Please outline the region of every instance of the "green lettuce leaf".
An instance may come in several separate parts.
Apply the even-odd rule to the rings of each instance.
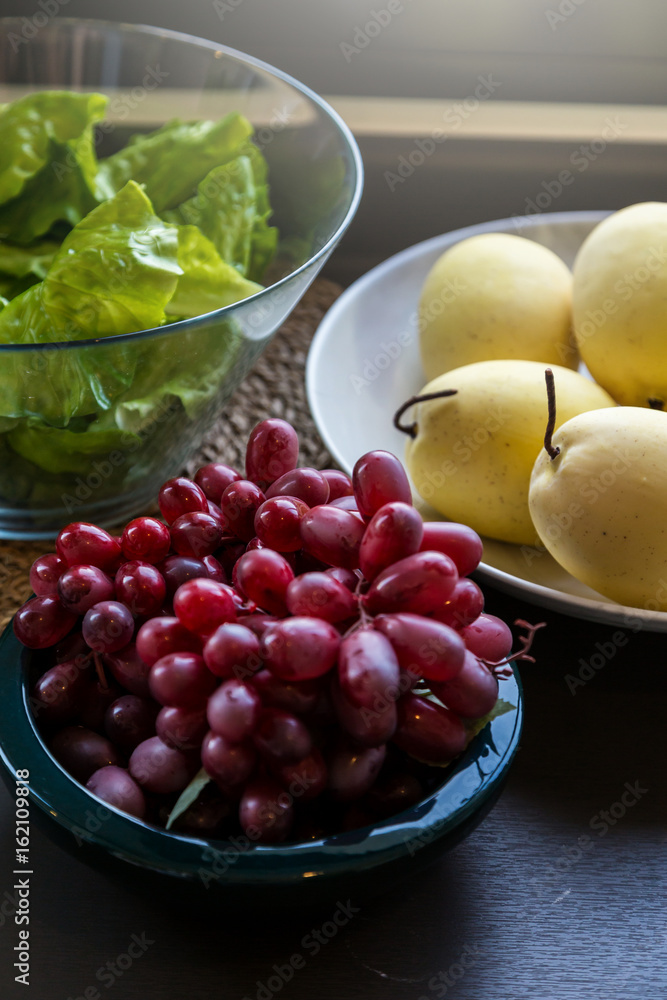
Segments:
[[[74,226],[97,204],[96,189],[97,160],[95,155],[93,125],[104,117],[108,98],[100,94],[81,94],[65,91],[48,91],[31,94],[13,103],[0,117],[0,238],[23,244],[29,243],[48,232],[57,221],[64,221]]]
[[[40,279],[44,278],[61,244],[50,240],[45,240],[29,246],[22,246],[0,241],[0,272],[1,276],[23,277],[31,274]]]
[[[126,147],[109,157],[100,161],[96,184],[101,196],[110,197],[131,179],[142,184],[157,213],[174,208],[192,196],[198,184],[210,170],[233,158],[252,133],[252,126],[242,115],[232,112],[220,121],[181,122],[175,119],[152,133],[133,136]]]
[[[85,429],[77,432],[69,429],[58,429],[34,418],[22,422],[7,434],[7,442],[16,453],[33,462],[48,472],[59,473],[67,472],[85,475],[90,472],[92,457],[120,452],[127,448],[129,435],[118,428],[104,428],[96,421],[87,424]]]
[[[182,225],[176,227],[178,235],[178,263],[183,272],[179,279],[173,296],[165,307],[168,315],[181,318],[192,317],[221,308],[243,299],[261,290],[262,286],[243,277],[238,271],[223,260],[212,242],[195,225]]]

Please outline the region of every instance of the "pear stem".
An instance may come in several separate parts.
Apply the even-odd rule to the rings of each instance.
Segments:
[[[401,424],[400,419],[405,411],[417,403],[451,396],[457,394],[458,390],[454,389],[450,389],[426,394],[412,396],[397,410],[393,418],[393,424],[396,429],[406,434],[414,439],[417,435],[418,431],[418,425],[416,421],[411,424]]]
[[[661,411],[664,410],[664,400],[658,398],[650,397],[647,401],[650,408]]]
[[[560,448],[552,444],[552,437],[554,432],[556,420],[556,406],[555,385],[553,371],[548,368],[545,372],[545,378],[547,390],[548,412],[548,421],[544,439],[544,446],[551,459],[554,460],[560,453]]]

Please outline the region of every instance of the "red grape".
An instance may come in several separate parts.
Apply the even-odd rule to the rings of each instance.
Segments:
[[[261,701],[255,689],[249,685],[233,679],[223,682],[210,697],[207,704],[207,719],[211,730],[232,743],[240,742],[250,736],[258,724],[261,708]]]
[[[350,591],[354,592],[359,584],[359,576],[352,570],[346,569],[342,567],[332,567],[325,570],[326,574],[331,576],[335,579],[344,584]]]
[[[400,501],[408,504],[412,503],[411,491],[405,470],[399,460],[388,451],[376,450],[367,453],[357,460],[353,470],[353,483],[354,495],[358,503],[360,512],[367,517],[371,517],[386,503]]]
[[[243,624],[237,623],[226,623],[219,626],[209,637],[204,647],[203,656],[207,667],[216,676],[226,678],[235,677],[242,680],[253,675],[261,665],[259,654],[259,640],[256,634]]]
[[[97,603],[87,611],[84,617],[82,627],[82,634],[89,647],[98,652],[107,653],[114,652],[121,649],[131,641],[134,631],[134,621],[131,613],[125,605],[111,600]]]
[[[236,618],[236,608],[234,602],[232,588],[225,584],[217,583],[209,579],[197,578],[184,583],[173,596],[174,611],[181,624],[190,631],[206,636],[210,635],[220,625],[226,622],[234,622]]]
[[[265,501],[256,512],[254,520],[254,528],[257,536],[264,545],[280,552],[292,552],[301,548],[300,521],[309,508],[303,500],[289,496],[276,496]]]
[[[115,700],[107,709],[104,720],[104,729],[107,736],[123,753],[130,754],[139,743],[155,734],[155,723],[157,712],[157,707],[153,701],[130,694],[126,694]]]
[[[115,582],[116,595],[119,601],[126,605],[133,614],[146,617],[154,615],[162,608],[166,595],[166,584],[162,575],[154,564],[135,560],[124,563],[116,573]]]
[[[111,742],[105,737],[81,726],[69,726],[56,733],[50,742],[49,749],[58,762],[78,781],[85,784],[94,772],[107,765],[117,765],[120,761],[119,755]]]
[[[337,675],[331,682],[331,696],[336,717],[342,729],[358,743],[364,746],[378,747],[393,737],[397,723],[396,701],[388,698],[372,709],[353,705],[341,690]]]
[[[260,607],[270,613],[281,615],[286,613],[285,597],[288,585],[294,578],[294,573],[284,557],[270,549],[255,549],[242,555],[236,565],[236,574],[238,585],[245,594]]]
[[[130,643],[119,651],[105,654],[104,661],[109,668],[115,680],[130,692],[141,697],[146,697],[149,693],[148,679],[150,667],[140,656],[135,643]]]
[[[196,483],[184,477],[177,477],[169,480],[163,484],[158,495],[158,504],[162,515],[167,523],[171,525],[181,515],[191,512],[207,512],[208,508],[207,499],[204,493]]]
[[[353,495],[346,495],[329,501],[330,505],[336,508],[352,512],[358,515],[361,517],[357,502]]]
[[[161,562],[168,554],[171,544],[171,540],[168,527],[156,518],[148,517],[140,517],[133,520],[125,527],[122,537],[122,549],[124,557],[128,560],[137,560],[154,564]]]
[[[86,787],[91,793],[110,805],[139,819],[143,819],[146,811],[146,804],[142,790],[125,769],[111,764],[100,768],[91,775],[86,783]]]
[[[258,777],[247,784],[242,796],[239,809],[239,820],[244,833],[252,840],[267,844],[279,843],[285,839],[293,823],[292,797],[273,779]]]
[[[399,695],[399,663],[391,643],[383,634],[375,630],[370,626],[364,626],[341,640],[338,658],[338,676],[341,690],[349,703],[355,706],[370,709],[383,706],[387,701],[395,701]]]
[[[183,708],[194,709],[202,707],[215,688],[217,683],[215,678],[208,670],[201,655],[190,652],[176,652],[165,655],[152,665],[149,676],[149,686],[152,697],[164,706],[178,706]]]
[[[114,584],[110,577],[96,566],[84,565],[75,565],[65,570],[58,581],[57,588],[61,604],[69,611],[77,615],[83,615],[94,605],[101,601],[106,601],[114,598]]]
[[[446,624],[414,614],[399,613],[374,617],[373,626],[386,636],[395,651],[400,667],[417,677],[440,681],[452,679],[459,673],[463,666],[465,654],[465,646],[463,640],[457,632]]]
[[[360,567],[365,578],[370,582],[384,569],[394,563],[417,552],[423,535],[423,522],[418,512],[413,506],[400,502],[391,502],[381,507],[373,516],[366,529],[360,548]]]
[[[167,746],[182,750],[198,750],[208,730],[205,708],[189,709],[178,706],[163,706],[158,714],[155,723],[156,733]]]
[[[357,611],[357,602],[349,589],[342,583],[325,572],[309,572],[299,576],[290,582],[286,594],[287,607],[292,615],[317,617],[334,624],[352,617]]]
[[[246,477],[255,482],[263,489],[274,482],[286,473],[296,468],[298,457],[298,438],[295,430],[290,424],[280,418],[268,418],[256,425],[249,436],[246,449]]]
[[[329,486],[329,496],[327,502],[331,502],[345,496],[351,496],[353,492],[352,480],[347,474],[339,470],[333,469],[323,469],[321,474]]]
[[[353,513],[328,504],[315,507],[306,512],[301,520],[300,528],[302,540],[305,550],[326,564],[355,570],[359,565],[359,552],[365,529],[363,521]]]
[[[482,540],[474,530],[466,525],[453,522],[426,522],[420,549],[424,551],[439,551],[449,556],[454,562],[461,577],[468,576],[478,565],[482,557],[483,547]]]
[[[45,595],[30,599],[18,610],[13,620],[13,629],[16,636],[21,643],[31,649],[43,649],[54,645],[62,640],[72,629],[77,621],[77,615],[66,610],[56,595]]]
[[[209,512],[193,511],[181,515],[172,522],[170,530],[173,549],[180,555],[192,557],[199,559],[212,554],[218,547],[224,535],[224,528],[221,517],[219,522]]]
[[[292,798],[302,801],[309,801],[315,798],[323,792],[327,786],[328,772],[326,764],[319,750],[313,748],[310,753],[297,762],[272,764],[272,769],[275,775],[288,792]]]
[[[484,597],[480,588],[471,579],[463,578],[458,580],[454,589],[448,601],[433,613],[433,617],[451,626],[459,629],[467,626],[476,620],[482,612],[484,605]]]
[[[328,672],[335,663],[340,643],[340,636],[333,626],[321,619],[297,616],[280,621],[268,628],[262,637],[260,647],[260,655],[268,669],[278,677],[284,680],[306,680],[320,676]]]
[[[31,696],[31,704],[33,712],[40,722],[60,724],[72,721],[78,714],[82,706],[89,681],[89,671],[85,666],[75,660],[58,664],[46,671],[36,683]]]
[[[282,495],[300,499],[310,507],[328,503],[330,491],[328,483],[322,474],[313,468],[301,467],[286,473],[280,477],[267,489],[266,494],[267,499]]]
[[[264,705],[276,707],[296,715],[309,713],[317,706],[322,690],[322,686],[319,678],[301,681],[285,681],[277,677],[267,669],[262,669],[253,676],[251,682],[259,694]]]
[[[467,737],[463,722],[454,712],[409,691],[398,703],[398,725],[393,739],[397,746],[421,761],[436,764],[447,763],[463,751],[466,745]]]
[[[488,668],[478,660],[474,654],[467,650],[462,670],[450,681],[432,684],[433,693],[453,711],[465,718],[480,718],[488,714],[494,706],[498,697],[498,680]]]
[[[312,738],[306,725],[296,716],[282,709],[273,707],[265,707],[259,713],[252,737],[255,746],[262,756],[272,761],[284,763],[297,762],[309,754],[312,749]]]
[[[230,466],[220,463],[210,463],[199,468],[195,474],[194,481],[201,489],[209,501],[219,504],[223,492],[230,483],[241,480],[241,475]]]
[[[386,754],[386,746],[370,747],[361,747],[348,743],[343,743],[334,750],[329,759],[328,787],[333,799],[340,802],[352,801],[363,797],[373,785],[383,765]]]
[[[96,566],[108,573],[115,572],[123,555],[119,544],[108,532],[92,524],[84,522],[73,522],[61,530],[56,539],[56,546],[57,554],[70,566],[81,564]]]
[[[232,743],[214,732],[210,731],[205,736],[202,743],[201,754],[202,765],[207,772],[226,793],[243,784],[250,776],[254,769],[256,761],[256,751],[249,741],[241,743]]]
[[[504,661],[511,651],[513,642],[512,633],[507,625],[497,617],[483,612],[474,622],[461,630],[461,635],[467,647],[475,656],[493,663]]]
[[[140,786],[150,792],[158,794],[167,794],[181,791],[190,781],[196,767],[192,759],[179,750],[166,745],[157,735],[140,743],[134,750],[129,761],[129,773]]]
[[[216,582],[223,583],[227,582],[226,574],[222,565],[217,558],[212,555],[207,555],[202,558],[202,562],[207,570],[208,577]]]
[[[157,566],[165,581],[168,597],[172,598],[181,585],[192,579],[203,578],[211,578],[211,573],[204,559],[196,559],[192,557],[175,555],[170,555]],[[205,557],[209,559],[213,557]]]
[[[186,629],[176,617],[154,617],[143,624],[138,631],[136,638],[136,650],[143,662],[150,667],[165,655],[174,652],[201,652],[202,646],[201,640]]]
[[[118,684],[105,682],[104,686],[97,676],[94,680],[87,685],[82,698],[80,711],[77,717],[77,721],[86,728],[101,732],[104,728],[104,718],[109,705],[126,693]]]
[[[231,483],[223,492],[220,502],[222,514],[231,532],[238,538],[246,542],[250,541],[255,535],[254,521],[256,512],[266,500],[264,493],[255,483],[249,480],[240,480]]]
[[[444,554],[436,552],[419,552],[395,563],[381,572],[373,582],[367,594],[362,598],[362,602],[370,614],[398,612],[410,612],[427,615],[438,611],[452,594],[458,578],[456,568],[452,560]]]
[[[37,558],[32,564],[29,573],[29,583],[36,596],[43,596],[56,594],[58,580],[67,567],[66,562],[59,556],[55,554],[47,554]]]

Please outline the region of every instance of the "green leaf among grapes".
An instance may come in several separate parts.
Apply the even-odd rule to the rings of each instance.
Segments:
[[[171,829],[173,824],[197,799],[202,790],[212,780],[203,767],[189,783],[183,791],[172,809],[169,815],[166,825],[167,830]]]

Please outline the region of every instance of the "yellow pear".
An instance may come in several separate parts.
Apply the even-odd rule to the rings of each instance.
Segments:
[[[573,312],[575,333],[581,355],[593,377],[621,404],[647,407],[652,399],[667,404],[667,203],[641,203],[621,210],[603,220],[584,241],[575,260],[573,271]]]
[[[569,573],[602,594],[624,605],[667,612],[667,413],[638,407],[620,407],[585,412],[563,423],[552,437],[552,445],[561,450],[553,460],[544,448],[536,459],[530,485],[529,502],[532,519],[546,549]]]
[[[477,532],[500,540],[522,544],[539,544],[528,510],[528,491],[532,467],[543,443],[548,411],[544,363],[519,360],[493,360],[468,365],[443,374],[425,386],[420,395],[456,389],[456,395],[416,403],[414,424],[401,426],[410,436],[406,449],[406,463],[417,491],[425,501],[449,519],[470,524]],[[566,368],[552,365],[557,388],[561,423],[584,410],[616,405],[608,394],[591,380]]]
[[[577,368],[578,355],[571,328],[571,305],[572,275],[563,261],[549,249],[526,238],[504,233],[487,233],[465,239],[446,250],[430,270],[422,289],[419,305],[419,332],[422,363],[426,378],[431,379],[454,368],[484,360],[517,358]]]

